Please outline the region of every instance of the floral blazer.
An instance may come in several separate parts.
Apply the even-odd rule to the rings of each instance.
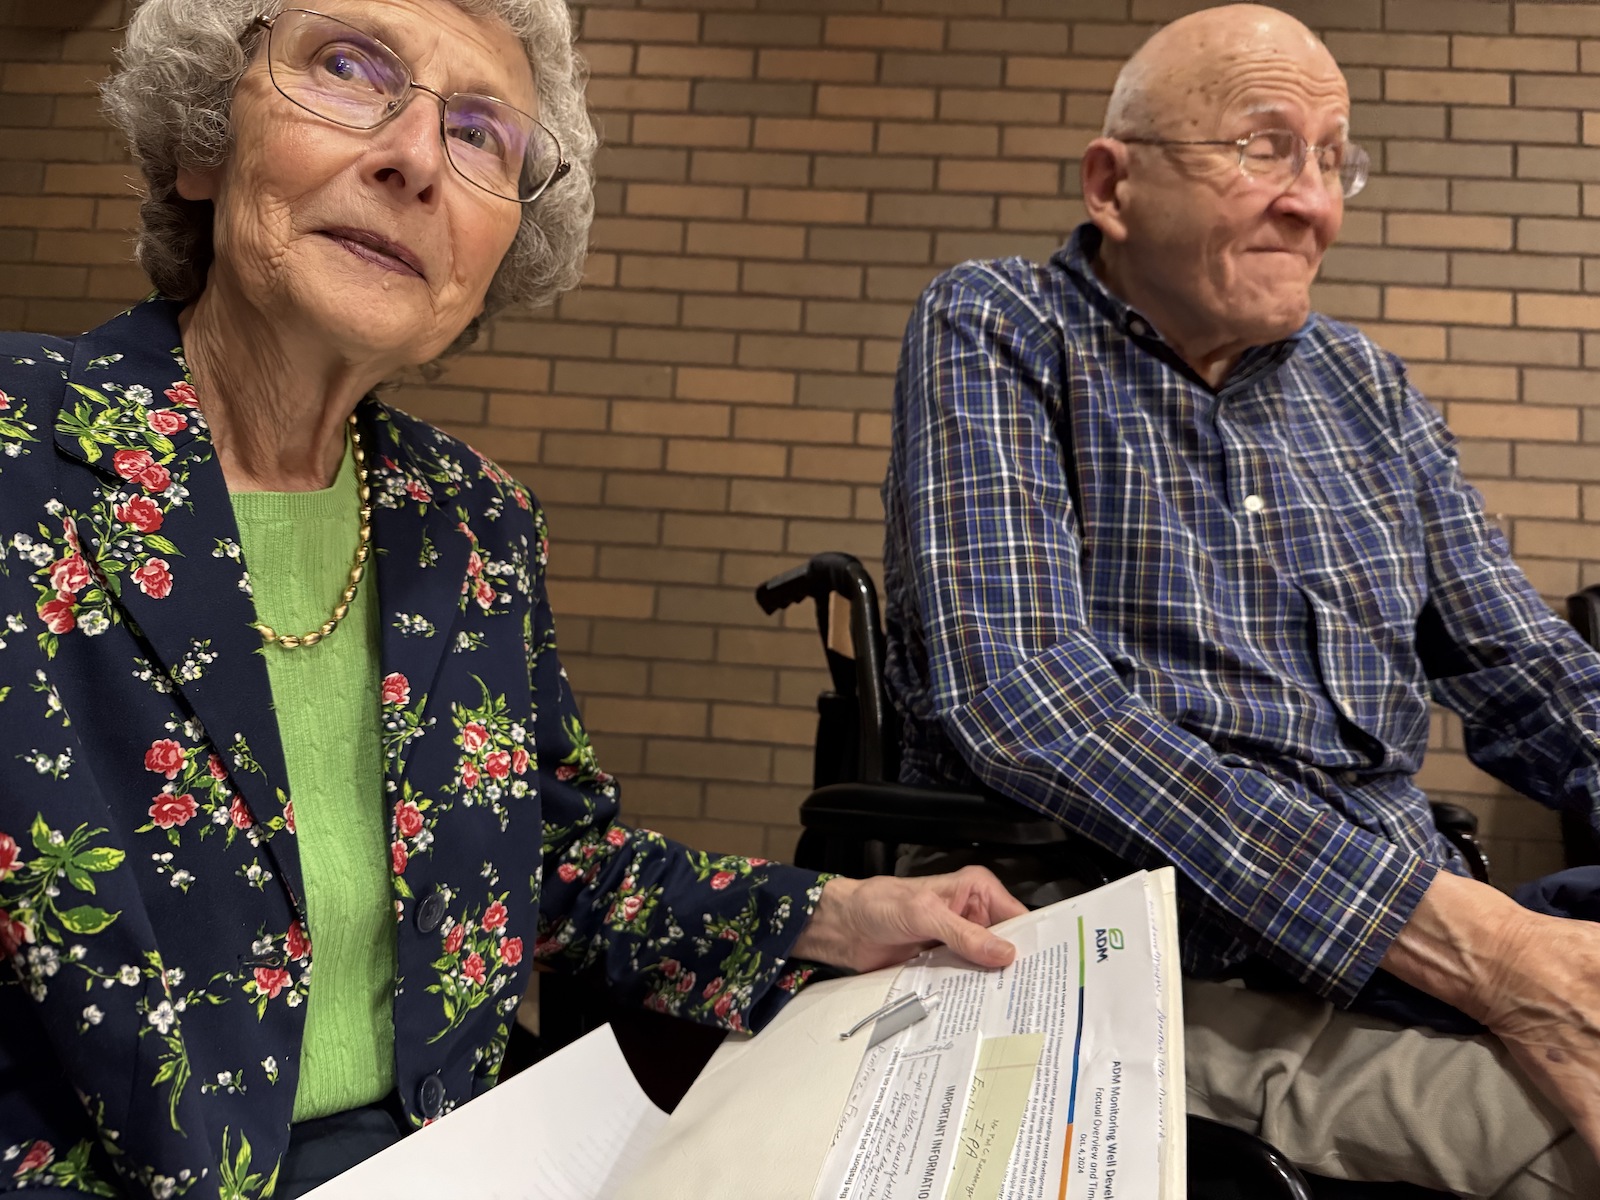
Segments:
[[[152,299],[76,340],[0,334],[0,952],[10,963],[0,994],[0,1190],[253,1200],[272,1194],[289,1130],[317,931],[304,909],[293,809],[250,592],[228,496],[182,356],[174,303]],[[433,1119],[492,1084],[533,961],[603,966],[612,981],[648,1007],[735,1029],[757,1026],[804,980],[783,961],[821,891],[817,875],[751,858],[713,857],[617,823],[617,786],[596,764],[557,655],[545,584],[545,522],[525,489],[466,445],[370,399],[357,410],[371,461],[376,580],[383,615],[381,713],[398,959],[393,1005],[398,1093],[414,1125]]]

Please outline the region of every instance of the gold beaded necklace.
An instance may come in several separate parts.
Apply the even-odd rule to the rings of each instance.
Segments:
[[[268,625],[258,622],[255,626],[266,643],[275,644],[286,650],[313,646],[330,635],[347,614],[357,592],[370,551],[371,531],[370,523],[371,513],[367,465],[361,434],[354,412],[348,419],[353,456],[358,482],[360,528],[358,544],[348,582],[330,618],[317,629],[300,635],[279,634]]]

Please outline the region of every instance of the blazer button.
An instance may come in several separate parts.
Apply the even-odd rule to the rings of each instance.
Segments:
[[[437,1118],[443,1110],[446,1090],[440,1074],[436,1072],[422,1079],[418,1089],[418,1108],[425,1121]]]
[[[425,934],[434,932],[442,924],[447,908],[447,901],[443,891],[434,891],[424,898],[419,905],[416,914],[416,923],[419,931]]]

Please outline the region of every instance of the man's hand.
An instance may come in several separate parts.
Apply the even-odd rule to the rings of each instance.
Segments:
[[[863,972],[900,962],[931,946],[942,942],[979,966],[1000,967],[1012,962],[1016,947],[987,931],[987,926],[1027,911],[985,867],[969,866],[950,874],[908,878],[879,876],[864,880],[837,878],[827,882],[815,912],[791,952],[792,956]]]
[[[1441,871],[1381,965],[1400,978],[1451,1003],[1487,1026],[1504,1044],[1535,1085],[1566,1113],[1590,1149],[1600,1158],[1600,925],[1531,913],[1488,886]]]

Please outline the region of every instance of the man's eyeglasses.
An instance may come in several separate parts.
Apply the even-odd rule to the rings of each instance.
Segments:
[[[456,171],[476,187],[507,200],[528,204],[571,169],[554,134],[532,117],[498,98],[459,92],[446,96],[415,81],[407,64],[378,38],[335,18],[309,10],[288,8],[271,19],[257,18],[254,26],[268,30],[268,65],[273,84],[291,103],[344,128],[376,129],[401,112],[414,90],[428,93],[441,103],[440,130],[447,158]]]
[[[1331,188],[1336,180],[1344,198],[1351,198],[1360,192],[1367,182],[1370,160],[1366,151],[1353,142],[1344,141],[1322,146],[1311,146],[1298,134],[1282,128],[1254,132],[1242,138],[1223,140],[1199,140],[1123,137],[1115,139],[1125,143],[1159,146],[1212,146],[1237,148],[1240,170],[1247,176],[1286,187],[1299,178],[1309,156],[1314,155],[1324,184]]]

